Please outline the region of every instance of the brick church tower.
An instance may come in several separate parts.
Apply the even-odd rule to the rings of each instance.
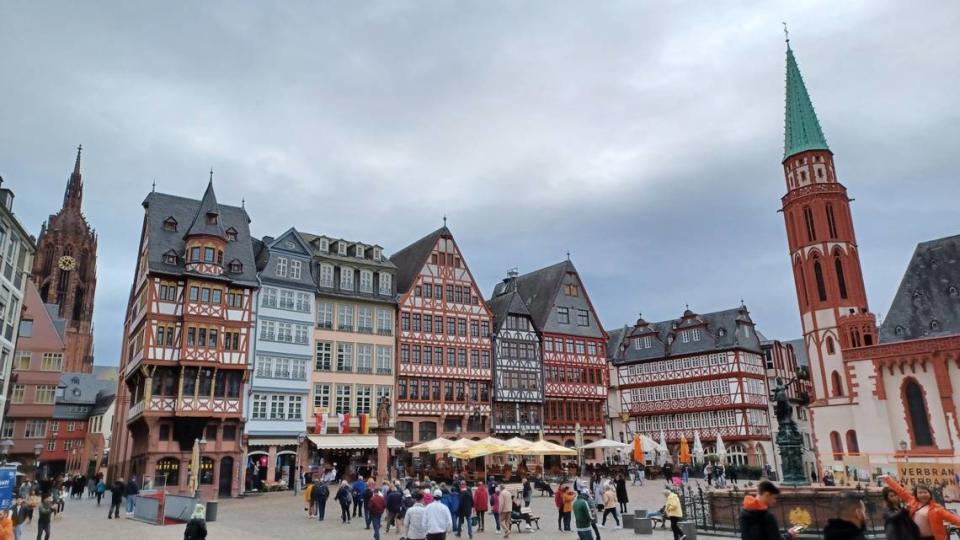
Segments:
[[[38,240],[36,257],[33,262],[32,277],[45,303],[55,305],[59,316],[66,320],[66,347],[63,371],[91,373],[93,361],[92,322],[96,281],[97,236],[84,217],[81,210],[83,187],[80,166],[82,148],[78,147],[75,165],[67,183],[62,206],[58,213],[51,215],[42,226]]]
[[[781,199],[804,336],[804,342],[810,365],[815,397],[812,407],[815,434],[832,433],[827,424],[854,426],[854,418],[843,418],[854,410],[847,406],[856,398],[858,387],[852,381],[861,380],[852,367],[845,364],[841,351],[876,344],[876,317],[869,311],[847,191],[838,179],[834,161],[809,97],[788,40],[786,58],[785,140],[783,164],[787,194]],[[815,436],[818,456],[830,452],[831,441]]]

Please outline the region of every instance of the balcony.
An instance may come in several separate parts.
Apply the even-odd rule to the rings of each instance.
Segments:
[[[392,369],[388,367],[384,368],[385,367],[379,367],[375,372],[379,375],[388,375],[392,374]]]
[[[242,412],[239,398],[199,398],[187,397],[182,399],[177,412],[191,413],[195,412],[208,413],[238,414]]]
[[[373,327],[363,326],[359,326],[356,330],[358,333],[369,334],[373,334]]]
[[[333,329],[333,323],[329,321],[322,321],[317,323],[317,328],[324,329]]]
[[[342,331],[349,332],[353,332],[355,328],[351,325],[346,325],[338,324],[337,326],[337,330]]]
[[[393,333],[392,329],[388,328],[379,328],[377,332],[379,335],[384,336],[391,336],[394,334]]]

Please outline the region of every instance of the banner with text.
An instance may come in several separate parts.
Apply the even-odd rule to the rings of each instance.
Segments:
[[[919,484],[924,484],[930,486],[942,486],[944,499],[948,502],[960,501],[960,485],[958,485],[958,475],[960,475],[960,464],[921,463],[909,462],[898,462],[897,467],[897,478],[903,485],[911,488]]]
[[[0,510],[4,510],[10,508],[12,505],[13,493],[16,482],[16,468],[2,468],[0,471]]]

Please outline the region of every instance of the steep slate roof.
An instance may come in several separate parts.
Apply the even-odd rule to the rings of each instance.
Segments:
[[[65,319],[59,316],[59,306],[56,304],[52,304],[44,303],[44,307],[53,325],[61,339],[65,339],[65,327],[66,323]]]
[[[498,332],[509,314],[525,316],[531,316],[530,312],[518,292],[514,288],[509,290],[492,298],[487,300],[487,304],[493,315],[493,327],[494,333]]]
[[[444,236],[453,237],[448,227],[443,226],[397,252],[389,260],[397,267],[397,294],[404,294],[414,281],[426,262],[429,255],[439,239]]]
[[[195,235],[206,235],[218,237],[226,240],[226,235],[220,219],[220,207],[217,201],[212,182],[212,175],[210,180],[191,224],[183,238]],[[207,219],[208,214],[218,216],[216,223],[210,224]]]
[[[940,337],[960,333],[960,235],[919,243],[910,261],[890,308],[879,329],[879,339],[880,343],[908,340],[929,337]]]
[[[148,258],[149,271],[174,276],[191,274],[184,269],[185,242],[182,227],[196,218],[201,207],[201,201],[157,192],[151,192],[142,203],[147,210]],[[218,226],[228,228],[233,227],[237,232],[237,240],[226,242],[223,259],[225,271],[221,277],[202,275],[205,279],[218,279],[248,286],[257,286],[255,261],[249,229],[250,220],[244,208],[218,204],[219,212]],[[227,273],[226,267],[236,258],[242,265],[242,273]],[[168,264],[163,261],[163,255],[172,249],[178,255],[177,264]],[[169,231],[164,229],[164,222],[168,217],[172,217],[178,222],[178,231]],[[208,191],[212,190],[212,185],[208,185]]]
[[[94,408],[102,405],[107,397],[115,395],[116,381],[98,379],[96,375],[91,373],[72,373],[66,372],[61,375],[59,387],[63,389],[63,395],[56,398],[53,417],[59,419],[68,419],[81,420],[86,419]]]
[[[652,348],[638,350],[629,346],[622,350],[619,346],[615,348],[612,339],[608,351],[614,364],[620,364],[665,359],[671,357],[704,354],[727,349],[742,349],[761,354],[760,338],[755,330],[751,330],[749,336],[745,335],[744,326],[753,329],[753,323],[745,306],[706,314],[697,314],[687,310],[681,318],[653,323],[649,323],[640,318],[633,327],[624,329],[625,335],[618,344],[628,343],[630,338],[650,336]],[[700,341],[691,340],[685,344],[678,336],[680,330],[699,327],[702,333]],[[676,337],[671,341],[670,336]]]
[[[310,290],[315,289],[316,285],[312,271],[312,247],[295,228],[290,228],[275,238],[265,237],[262,242],[254,240],[254,249],[257,254],[257,268],[263,282],[268,282],[276,284]],[[296,280],[290,277],[290,273],[285,277],[276,276],[276,264],[269,264],[273,255],[293,257],[304,262],[300,278]],[[285,245],[287,239],[293,240],[295,247],[291,249]],[[262,245],[258,253],[258,244]]]
[[[793,52],[788,43],[786,55],[786,82],[784,160],[793,155],[808,150],[829,150],[828,146],[794,56]]]
[[[793,347],[798,367],[809,367],[809,363],[807,358],[807,354],[803,338],[799,338],[785,342]]]
[[[527,305],[537,327],[543,328],[549,316],[554,303],[554,299],[561,286],[562,281],[568,270],[575,271],[571,261],[565,260],[559,263],[519,276],[515,280],[517,288]],[[500,283],[497,287],[498,289],[504,284]]]

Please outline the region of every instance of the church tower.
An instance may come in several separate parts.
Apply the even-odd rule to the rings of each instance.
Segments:
[[[841,350],[876,344],[875,315],[869,312],[847,190],[838,180],[833,155],[827,144],[788,41],[786,56],[786,96],[784,156],[783,164],[787,193],[782,199],[782,209],[786,223],[788,241],[802,323],[805,344],[810,363],[815,396],[814,407],[851,402],[857,390],[849,387],[854,375],[846,371]]]
[[[68,180],[64,195],[62,208],[42,225],[37,244],[37,253],[33,263],[32,276],[44,302],[55,306],[58,316],[66,320],[66,347],[63,370],[70,372],[91,372],[93,361],[92,322],[96,281],[97,236],[82,214],[83,183],[80,168],[82,147],[78,147],[74,168]]]

